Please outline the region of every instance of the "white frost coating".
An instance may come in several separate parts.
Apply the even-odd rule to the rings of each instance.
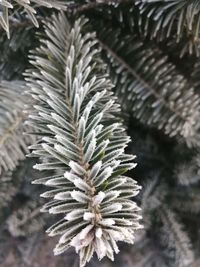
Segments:
[[[92,204],[94,206],[101,204],[101,203],[105,197],[105,193],[101,191],[102,192],[100,192],[95,196],[93,197]]]

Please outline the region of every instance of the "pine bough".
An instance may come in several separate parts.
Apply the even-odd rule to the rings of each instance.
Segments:
[[[28,152],[28,146],[34,142],[35,138],[24,134],[25,133],[31,130],[29,126],[24,124],[27,114],[24,113],[25,104],[29,103],[27,97],[24,93],[25,88],[24,83],[17,81],[11,82],[2,82],[0,85],[0,173],[14,170],[18,164],[20,160],[23,160]]]
[[[16,193],[17,190],[15,184],[14,186],[11,172],[6,172],[8,173],[2,173],[0,176],[0,211],[1,213],[2,208],[6,207],[6,206],[12,199]]]
[[[72,27],[63,13],[52,17],[52,23],[45,23],[46,39],[41,41],[41,46],[31,56],[31,61],[35,68],[27,72],[27,80],[36,103],[29,122],[38,132],[40,139],[38,143],[32,146],[33,155],[41,158],[42,163],[34,166],[39,170],[56,170],[56,175],[42,178],[33,182],[37,184],[45,184],[53,189],[42,194],[42,197],[52,199],[44,205],[43,210],[55,214],[63,214],[63,218],[47,230],[50,236],[62,235],[54,251],[56,255],[64,252],[72,245],[80,255],[80,266],[84,266],[91,258],[95,251],[100,260],[106,255],[113,261],[113,253],[119,252],[116,241],[122,241],[133,244],[134,238],[134,232],[141,227],[138,221],[141,217],[138,213],[140,209],[130,198],[138,194],[140,188],[134,180],[124,175],[126,171],[134,167],[135,163],[129,163],[135,156],[124,154],[124,150],[130,140],[125,134],[122,125],[116,119],[119,112],[119,107],[111,90],[112,85],[105,73],[105,67],[99,58],[99,50],[93,33],[83,33],[87,26],[85,19],[78,19]]]
[[[200,2],[195,0],[140,0],[136,0],[135,3],[138,7],[143,18],[143,27],[146,33],[146,34],[150,34],[151,38],[157,37],[158,40],[163,41],[171,36],[175,36],[176,42],[180,42],[183,37],[188,37],[183,39],[184,45],[181,52],[181,55],[184,55],[188,49],[191,55],[194,51],[198,57],[199,56],[200,38],[199,32],[200,24]]]
[[[167,246],[167,248],[170,252],[169,255],[169,259],[171,256],[171,262],[168,258],[169,264],[168,266],[190,266],[194,261],[194,255],[193,250],[190,239],[189,238],[187,234],[183,229],[182,223],[181,225],[179,221],[177,221],[174,212],[170,210],[167,206],[163,205],[159,212],[163,225],[161,232],[161,236],[163,236],[163,241],[162,239],[161,243],[163,246]]]
[[[21,207],[17,210],[12,213],[7,220],[8,229],[12,236],[16,237],[23,236],[28,236],[36,232],[38,232],[44,227],[45,223],[44,216],[40,212],[41,205],[37,199],[37,201],[31,200],[29,200],[29,201],[25,203],[25,205]]]
[[[9,24],[9,17],[11,14],[11,17],[16,15],[16,11],[15,8],[16,6],[24,9],[29,18],[36,27],[40,26],[39,25],[36,16],[36,12],[37,14],[35,7],[42,6],[44,6],[50,8],[62,9],[62,10],[66,8],[66,2],[65,4],[63,0],[12,0],[14,1],[6,0],[0,0],[0,26],[6,31],[8,38],[10,37]],[[12,10],[11,11],[11,12],[8,11]]]
[[[164,53],[159,48],[155,43],[151,42],[146,44],[134,34],[124,34],[120,28],[112,29],[107,25],[102,24],[102,31],[98,32],[101,45],[106,53],[105,56],[110,68],[110,71],[113,82],[116,86],[116,93],[119,97],[121,103],[124,110],[130,112],[143,123],[156,127],[159,129],[163,129],[165,133],[172,137],[177,136],[184,138],[189,147],[199,145],[199,139],[198,135],[199,129],[199,117],[200,111],[199,107],[200,99],[188,80],[178,71],[176,67]]]

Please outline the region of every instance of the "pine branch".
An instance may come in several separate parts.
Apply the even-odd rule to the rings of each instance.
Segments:
[[[2,32],[0,36],[0,49],[1,53],[0,62],[0,80],[14,80],[18,79],[22,80],[23,77],[23,73],[27,67],[28,63],[28,50],[32,48],[37,44],[35,36],[35,27],[26,25],[25,27],[12,28],[10,32],[10,39],[7,39],[6,33]]]
[[[180,164],[175,168],[174,173],[174,178],[176,182],[176,187],[171,190],[170,197],[169,197],[171,205],[176,211],[180,212],[186,216],[191,220],[193,218],[199,213],[200,209],[200,197],[199,191],[200,175],[199,166],[200,168],[200,163],[199,154],[197,153],[189,162],[188,160]]]
[[[23,111],[25,104],[28,104],[27,97],[23,95],[24,91],[24,84],[20,82],[16,81],[14,82],[2,82],[0,86],[0,112],[1,116],[0,121],[0,172],[2,168],[5,171],[14,170],[20,160],[24,159],[25,155],[28,151],[28,147],[34,140],[34,138],[22,134],[31,128],[24,125],[24,123],[26,116]]]
[[[178,267],[184,267],[188,266],[194,261],[194,257],[192,249],[190,240],[185,231],[183,231],[182,226],[176,219],[174,213],[167,208],[167,207],[163,206],[159,213],[160,213],[162,221],[164,225],[165,237],[163,237],[163,243],[166,243],[167,246],[170,251],[174,251],[174,255],[171,253],[172,261],[173,259],[172,265],[174,265]],[[168,255],[170,256],[170,252]]]
[[[17,190],[12,181],[12,176],[11,172],[7,172],[9,173],[4,173],[0,175],[0,210],[8,204],[16,193]]]
[[[146,236],[141,240],[140,240],[132,247],[127,251],[125,251],[120,259],[120,266],[127,267],[162,267],[169,267],[169,266],[166,261],[162,254],[162,251],[159,251],[158,246],[158,245],[155,240],[151,240]]]
[[[189,49],[190,53],[194,50],[199,54],[200,44],[200,2],[195,0],[170,0],[172,1],[164,0],[137,0],[135,5],[138,5],[141,14],[144,19],[143,22],[146,33],[163,40],[171,36],[176,35],[176,41],[179,42],[185,34],[188,36],[188,41],[190,45],[182,49]],[[182,55],[184,52],[182,50]]]
[[[181,58],[182,57],[188,54],[198,56],[200,55],[200,38],[195,37],[198,32],[186,31],[184,21],[183,24],[183,31],[178,39],[177,34],[177,28],[176,30],[177,22],[176,18],[172,28],[170,28],[170,32],[167,31],[167,24],[163,29],[159,23],[164,16],[161,16],[160,20],[154,20],[153,14],[153,10],[159,9],[159,5],[161,5],[161,0],[159,4],[158,1],[151,4],[149,3],[141,4],[142,0],[138,1],[121,1],[116,5],[108,5],[110,6],[103,5],[93,9],[91,13],[86,9],[85,13],[96,20],[96,16],[99,16],[109,21],[114,25],[118,24],[126,32],[127,30],[136,34],[144,39],[151,40],[155,40],[160,43],[166,44],[166,42],[171,43],[172,46],[177,46],[178,48],[177,52]],[[142,5],[149,8],[149,17],[147,12],[140,8]],[[162,11],[165,12],[164,6]],[[162,1],[163,5],[165,0]]]
[[[79,1],[75,0],[77,1],[70,1],[70,2],[67,6],[68,10],[70,10],[76,13],[82,13],[90,10],[97,9],[103,7],[113,6],[115,7],[122,3],[128,3],[133,1],[131,0],[98,0],[91,2],[88,3],[88,1]]]
[[[178,183],[183,186],[188,186],[198,184],[196,183],[200,182],[200,170],[199,172],[200,165],[200,161],[199,154],[192,159],[192,160],[181,164],[176,168],[174,173]]]
[[[27,73],[27,79],[33,95],[37,102],[34,113],[30,118],[30,124],[40,131],[41,138],[37,144],[32,146],[33,154],[39,156],[43,162],[34,167],[39,170],[58,170],[59,174],[34,181],[54,188],[41,195],[52,200],[44,205],[44,210],[54,214],[61,214],[65,217],[47,230],[50,236],[61,235],[59,242],[54,251],[58,255],[73,246],[80,255],[80,266],[84,266],[92,257],[94,251],[100,259],[107,255],[113,261],[113,252],[118,253],[117,241],[122,241],[133,243],[135,230],[140,228],[138,221],[141,217],[137,214],[139,209],[135,203],[129,199],[137,194],[140,188],[134,180],[123,175],[128,169],[134,168],[135,164],[128,162],[135,157],[123,153],[129,141],[121,124],[116,122],[119,112],[119,105],[115,103],[115,98],[111,90],[112,85],[105,73],[105,67],[99,58],[99,52],[94,34],[83,33],[86,26],[86,19],[78,19],[72,27],[63,13],[58,16],[53,16],[50,23],[45,23],[46,39],[41,40],[41,45],[31,57],[35,68]]]
[[[35,15],[36,11],[35,7],[42,6],[44,6],[50,8],[55,8],[59,10],[65,10],[66,8],[66,4],[64,0],[16,0],[12,1],[12,3],[8,0],[2,0],[0,4],[0,12],[1,10],[0,17],[0,24],[2,28],[6,31],[8,38],[10,38],[9,23],[10,16],[14,18],[16,11],[16,6],[19,10],[23,9],[28,16],[32,22],[36,27],[40,27],[39,26],[37,19]]]
[[[15,237],[22,236],[27,236],[36,232],[40,230],[44,227],[45,223],[45,221],[41,213],[40,212],[41,207],[40,203],[37,202],[39,201],[32,201],[32,200],[28,202],[23,206],[16,211],[12,213],[12,215],[8,218],[7,223],[9,232]]]
[[[170,197],[170,203],[171,207],[172,207],[183,216],[190,220],[191,223],[191,225],[193,220],[198,220],[198,215],[200,212],[200,192],[198,188],[197,189],[198,184],[197,184],[193,186],[181,187],[177,187],[171,192]],[[177,193],[178,190],[178,195]]]
[[[168,58],[153,42],[145,43],[135,35],[123,34],[121,29],[112,30],[108,26],[101,25],[102,30],[99,34],[99,42],[106,53],[106,59],[109,64],[113,82],[116,86],[116,92],[125,110],[130,112],[142,122],[159,129],[163,129],[165,133],[172,137],[177,135],[184,137],[186,141],[190,144],[198,137],[197,133],[199,112],[199,104],[200,100],[198,95],[194,91],[190,84],[169,60]]]
[[[196,57],[200,57],[200,39],[195,40],[197,39],[191,34],[193,33],[188,34],[186,33],[182,35],[181,39],[177,42],[177,39],[175,34],[171,36],[168,38],[167,39],[168,46],[171,46],[171,50],[172,49],[178,53],[180,58],[182,58],[186,56],[187,55],[191,56],[193,55]],[[164,39],[163,38],[162,43],[164,43],[167,41]]]

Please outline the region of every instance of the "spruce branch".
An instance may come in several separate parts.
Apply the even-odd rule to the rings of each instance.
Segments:
[[[182,137],[191,145],[197,137],[198,123],[200,98],[194,91],[187,79],[176,69],[176,67],[160,49],[154,42],[145,43],[134,34],[124,34],[120,28],[114,30],[103,24],[101,28],[103,29],[98,36],[101,46],[105,52],[106,60],[110,67],[110,71],[113,81],[116,86],[116,92],[124,110],[133,113],[131,114],[142,122],[159,129],[163,129],[165,133],[172,137],[177,135]]]
[[[0,85],[0,116],[1,114],[0,123],[0,172],[2,170],[6,171],[10,170],[14,170],[20,160],[23,160],[28,152],[28,146],[34,141],[33,137],[22,134],[27,131],[31,127],[23,125],[26,118],[26,114],[23,111],[25,104],[28,104],[27,97],[23,95],[24,91],[24,83],[16,81],[14,82],[2,82]]]
[[[82,18],[77,20],[72,26],[62,12],[61,14],[52,16],[51,22],[45,24],[46,39],[41,40],[41,45],[31,56],[31,62],[35,68],[27,72],[27,80],[36,103],[33,113],[30,117],[30,125],[39,130],[40,136],[39,142],[31,147],[34,155],[38,155],[43,162],[34,166],[39,170],[57,170],[57,174],[37,180],[33,183],[49,185],[53,189],[44,193],[41,196],[52,200],[44,205],[43,210],[55,214],[62,214],[63,218],[47,230],[50,236],[61,235],[60,239],[54,251],[55,255],[62,253],[72,245],[80,255],[80,266],[84,266],[91,258],[95,251],[100,260],[106,255],[113,261],[113,253],[119,252],[116,242],[121,241],[133,243],[135,230],[141,227],[138,222],[140,218],[138,205],[129,199],[137,194],[140,188],[134,180],[124,175],[126,171],[134,167],[135,163],[129,163],[135,156],[124,154],[124,150],[130,140],[126,135],[122,126],[117,120],[120,109],[111,90],[113,86],[105,73],[105,67],[99,57],[99,51],[94,33],[83,33],[87,27],[86,20]]]

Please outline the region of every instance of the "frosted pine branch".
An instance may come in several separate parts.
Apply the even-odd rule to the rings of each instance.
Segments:
[[[41,41],[41,46],[31,56],[31,62],[35,68],[27,72],[27,80],[36,103],[29,122],[38,132],[40,136],[39,142],[32,146],[33,154],[41,158],[42,162],[34,167],[39,170],[57,170],[57,174],[33,181],[37,184],[44,184],[53,188],[41,195],[51,201],[44,205],[43,210],[53,214],[62,214],[63,218],[47,230],[50,236],[60,235],[60,239],[54,251],[56,255],[62,253],[72,246],[80,256],[80,266],[84,266],[91,258],[95,251],[99,259],[108,256],[111,260],[115,259],[113,254],[119,252],[117,241],[122,241],[133,244],[134,240],[134,232],[141,227],[138,221],[141,217],[138,213],[139,209],[136,203],[130,199],[138,194],[140,188],[134,180],[128,177],[123,173],[136,166],[131,162],[135,156],[125,154],[124,150],[130,140],[126,135],[123,127],[119,121],[118,116],[120,110],[111,90],[112,85],[105,73],[105,67],[99,58],[99,51],[94,33],[84,33],[86,19],[78,19],[72,27],[63,13],[58,16],[53,15],[51,23],[45,23],[46,39]]]

